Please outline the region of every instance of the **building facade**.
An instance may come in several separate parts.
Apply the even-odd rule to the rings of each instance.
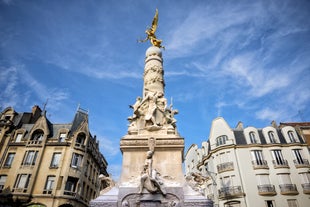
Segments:
[[[208,198],[214,200],[215,206],[228,207],[305,207],[310,205],[310,175],[309,152],[305,140],[298,134],[293,126],[277,126],[274,121],[271,126],[260,129],[253,127],[248,127],[244,128],[242,123],[238,123],[237,128],[231,128],[222,117],[213,120],[208,141],[202,143],[201,149],[196,145],[192,145],[186,153],[185,162],[186,175],[190,175],[197,174],[203,178],[199,190],[205,194]]]
[[[90,200],[98,196],[101,189],[107,186],[98,179],[100,174],[108,176],[106,169],[108,164],[104,157],[99,151],[99,144],[95,137],[90,134],[88,123],[88,112],[79,107],[72,122],[67,124],[53,124],[47,119],[45,109],[43,112],[38,106],[34,106],[31,112],[18,113],[11,107],[6,108],[0,115],[0,206],[21,206],[64,207],[87,207]]]

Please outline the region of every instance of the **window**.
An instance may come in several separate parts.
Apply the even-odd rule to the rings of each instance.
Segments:
[[[60,142],[64,142],[66,138],[67,134],[65,133],[60,133],[58,141]]]
[[[269,131],[268,134],[268,138],[269,136],[270,143],[276,143],[276,141],[275,136],[273,131]]]
[[[274,161],[273,160],[274,164],[281,165],[287,165],[287,161],[285,160],[284,159],[282,155],[281,150],[272,150],[272,154]]]
[[[299,149],[294,149],[293,151],[292,149],[293,155],[295,158],[294,162],[296,163],[294,164],[305,164],[305,160],[303,158],[301,154],[301,150]]]
[[[36,160],[38,153],[38,151],[34,151],[30,150],[32,151],[26,151],[23,162],[22,161],[22,165],[35,165]]]
[[[297,200],[295,199],[289,199],[287,200],[288,206],[289,207],[298,207]]]
[[[302,184],[309,184],[310,182],[310,173],[308,172],[303,172],[305,173],[300,173],[300,177],[301,177]]]
[[[283,174],[278,174],[279,183],[284,185],[287,184],[291,184],[291,182],[290,175],[287,173],[281,173]]]
[[[288,136],[290,140],[291,143],[295,143],[296,141],[293,131],[288,131]]]
[[[62,153],[60,153],[56,152],[58,153],[53,153],[53,156],[51,161],[50,168],[58,168],[60,160],[61,154]]]
[[[249,134],[250,140],[250,142],[254,144],[255,143],[257,143],[256,138],[256,136],[254,132],[250,132]]]
[[[49,175],[51,176],[47,176],[47,178],[45,186],[43,193],[44,194],[51,194],[54,187],[55,180],[55,176],[53,175]]]
[[[38,130],[34,132],[32,136],[32,139],[30,140],[35,141],[42,141],[44,136],[44,132],[42,130]]]
[[[73,153],[71,164],[71,167],[78,168],[76,167],[80,167],[83,157],[82,155],[75,153]]]
[[[15,156],[15,153],[8,153],[6,160],[4,164],[4,167],[11,167],[13,161]]]
[[[22,133],[18,133],[16,136],[15,142],[21,142],[22,136],[23,138],[23,134]]]
[[[64,194],[67,195],[74,195],[75,189],[76,191],[76,187],[78,180],[78,178],[70,177],[68,177],[65,187],[65,189]]]
[[[269,175],[267,174],[260,174],[256,175],[258,185],[270,185]]]
[[[254,163],[254,164],[259,165],[265,165],[267,164],[264,159],[263,156],[262,151],[260,150],[255,150],[251,151],[251,153],[252,159]]]
[[[266,207],[275,207],[274,202],[275,201],[270,200],[266,200]]]
[[[229,138],[225,135],[223,135],[216,138],[216,146],[218,146],[226,144],[226,142],[228,139]]]
[[[84,145],[84,144],[86,137],[84,133],[80,133],[80,135],[79,133],[76,139],[76,144],[77,146],[81,146]]]
[[[14,188],[21,189],[23,189],[23,192],[27,192],[26,191],[28,187],[31,175],[32,174],[18,174],[15,182]]]
[[[4,188],[5,183],[7,178],[7,175],[0,175],[0,194]]]

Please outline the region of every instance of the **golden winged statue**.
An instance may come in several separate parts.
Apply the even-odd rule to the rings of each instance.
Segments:
[[[150,40],[150,41],[152,45],[160,48],[165,48],[161,45],[162,41],[162,40],[157,39],[155,33],[157,29],[158,21],[158,9],[156,9],[155,15],[152,22],[152,26],[148,28],[145,32],[147,35],[147,37],[143,40],[139,40],[139,42],[145,42],[149,40]]]

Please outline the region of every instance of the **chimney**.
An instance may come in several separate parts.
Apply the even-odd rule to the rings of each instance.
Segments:
[[[32,108],[32,119],[31,119],[33,123],[41,116],[42,111],[38,105],[34,105]]]

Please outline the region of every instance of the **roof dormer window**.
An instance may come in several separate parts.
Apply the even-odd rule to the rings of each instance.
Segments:
[[[269,136],[270,143],[276,143],[276,141],[275,136],[273,131],[269,131],[268,134],[268,138]]]
[[[225,145],[227,140],[228,140],[228,137],[225,135],[223,135],[216,138],[216,146]]]
[[[296,141],[293,131],[288,131],[288,133],[287,133],[290,141],[291,143],[295,143]]]

